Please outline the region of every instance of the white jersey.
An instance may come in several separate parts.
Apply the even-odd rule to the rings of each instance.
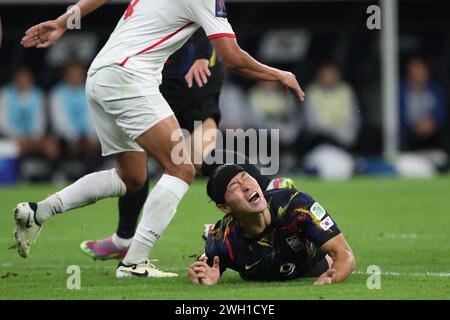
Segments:
[[[200,26],[204,29],[209,39],[220,37],[235,37],[233,30],[226,17],[226,12],[224,0],[132,0],[130,4],[105,45],[93,62],[88,73],[92,75],[98,70],[106,66],[119,65],[135,74],[157,76],[159,82],[164,64],[169,56],[183,46],[183,45]]]

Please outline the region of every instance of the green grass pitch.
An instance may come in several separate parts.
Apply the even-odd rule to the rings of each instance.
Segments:
[[[224,275],[220,285],[209,287],[191,286],[186,279],[186,268],[193,260],[191,256],[202,251],[201,235],[204,223],[215,223],[222,216],[208,201],[205,191],[205,180],[198,179],[180,205],[176,216],[152,253],[151,258],[158,259],[157,266],[164,270],[178,272],[181,277],[169,279],[114,279],[114,273],[117,261],[94,261],[80,252],[79,245],[82,240],[99,238],[112,234],[117,223],[116,200],[111,199],[55,217],[45,225],[27,260],[20,258],[15,249],[8,249],[14,244],[12,210],[17,202],[40,200],[59,188],[49,185],[37,185],[0,188],[0,299],[300,299],[450,299],[450,177],[443,177],[435,180],[412,180],[359,178],[346,182],[326,182],[297,179],[297,184],[301,190],[308,192],[326,208],[337,222],[353,249],[357,262],[356,272],[345,283],[329,286],[312,286],[313,279],[301,279],[289,282],[261,283],[242,281],[237,273],[228,270]],[[66,272],[69,265],[78,265],[81,271],[81,290],[67,290],[66,281],[69,276]],[[378,265],[381,270],[381,289],[368,290],[366,268],[371,265]]]

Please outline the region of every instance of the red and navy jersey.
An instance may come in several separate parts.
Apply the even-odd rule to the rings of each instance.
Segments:
[[[338,226],[323,207],[310,196],[295,189],[276,189],[264,192],[264,196],[267,201],[271,216],[271,223],[262,234],[255,238],[246,235],[236,219],[231,215],[227,215],[210,230],[206,240],[205,253],[208,258],[208,264],[212,265],[214,256],[219,256],[221,273],[229,268],[239,272],[242,278],[248,280],[262,280],[266,281],[277,280],[289,280],[303,276],[317,263],[326,256],[319,248],[326,242],[341,233]]]

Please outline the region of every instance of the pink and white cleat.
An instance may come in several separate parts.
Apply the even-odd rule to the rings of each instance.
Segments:
[[[296,188],[295,183],[292,179],[284,177],[280,178],[278,178],[272,179],[268,186],[266,190],[279,189],[294,189]]]
[[[104,260],[115,259],[122,260],[126,255],[128,248],[120,248],[115,245],[112,240],[112,237],[110,237],[100,240],[91,240],[83,241],[80,245],[80,249],[86,254],[95,260]]]

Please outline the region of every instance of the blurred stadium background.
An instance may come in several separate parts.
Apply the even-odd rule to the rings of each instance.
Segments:
[[[346,179],[356,174],[429,177],[448,172],[449,133],[448,122],[450,71],[450,3],[446,1],[273,1],[248,1],[230,0],[227,5],[231,22],[242,47],[265,63],[293,71],[307,93],[307,100],[301,106],[277,87],[229,76],[222,92],[221,105],[223,116],[221,128],[280,128],[281,171],[296,174],[317,174],[324,179]],[[19,42],[25,30],[35,23],[55,17],[66,10],[71,1],[55,0],[0,0],[0,10],[3,27],[3,40],[0,57],[0,184],[11,184],[21,181],[57,181],[73,179],[103,166],[112,166],[110,159],[99,158],[99,146],[87,113],[83,90],[85,71],[125,10],[128,1],[116,1],[83,19],[81,29],[68,32],[60,43],[47,50],[23,49]],[[369,30],[365,22],[372,15],[366,11],[370,5],[390,6],[382,12],[382,30]],[[65,94],[68,87],[73,89],[72,95]]]

